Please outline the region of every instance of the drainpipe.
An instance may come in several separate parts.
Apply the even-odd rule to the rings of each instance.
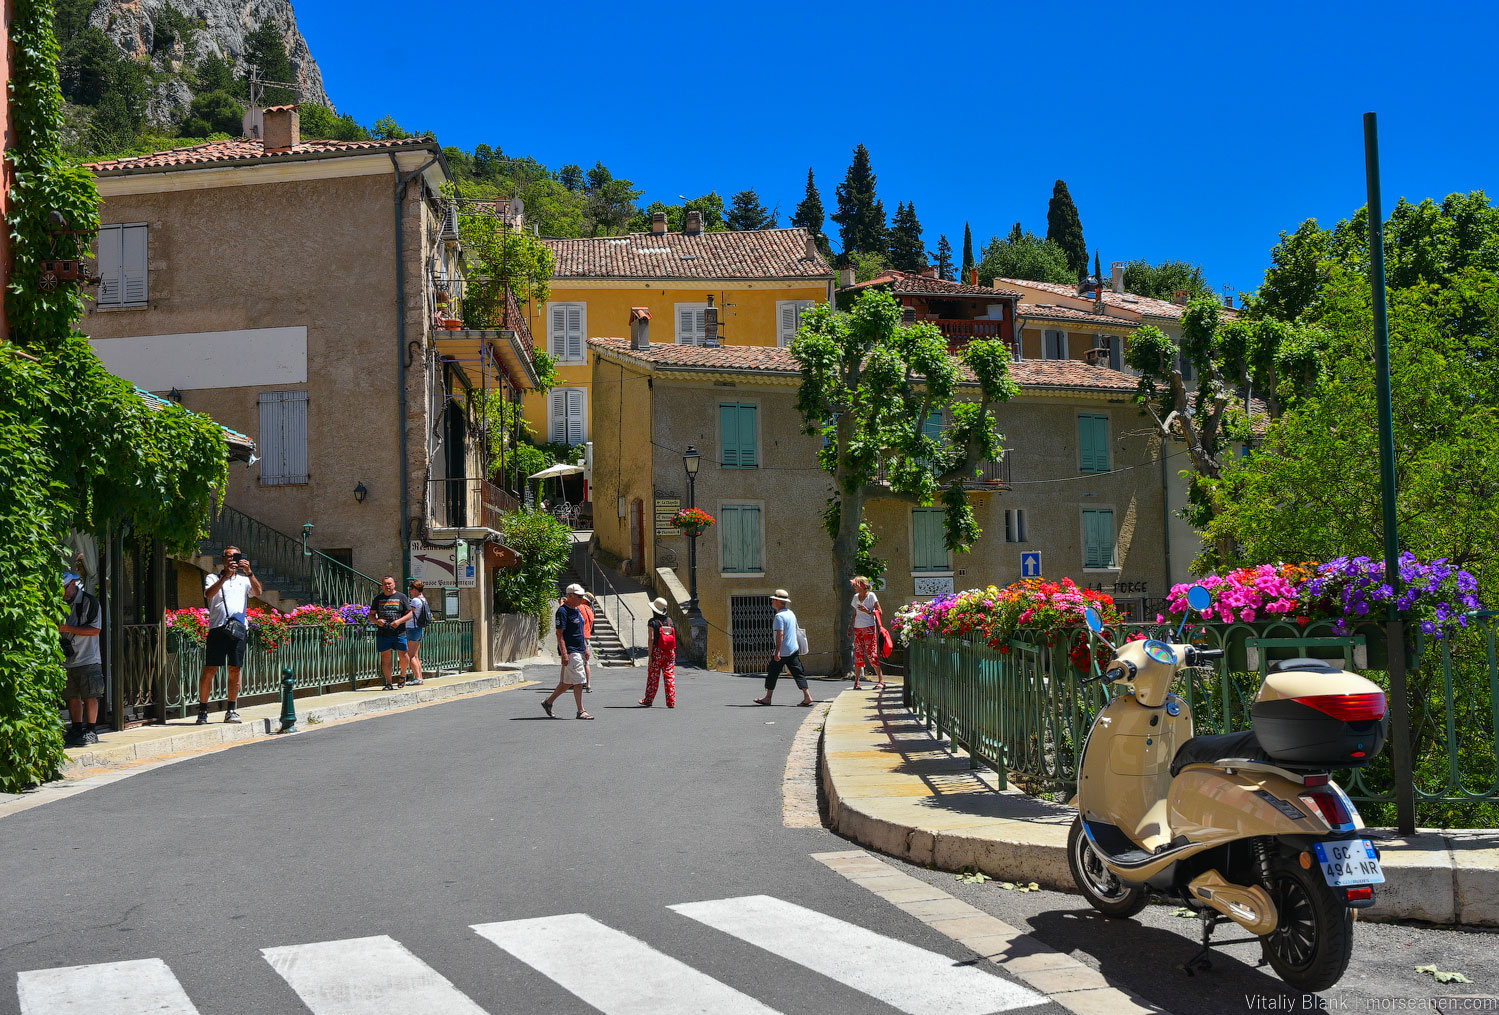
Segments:
[[[409,465],[407,456],[406,365],[406,325],[405,316],[403,207],[405,190],[410,181],[438,162],[438,157],[434,156],[418,169],[402,175],[395,153],[391,153],[390,157],[398,178],[394,193],[396,278],[397,291],[396,302],[398,329],[398,414],[400,469],[400,502],[401,506],[399,548],[399,559],[407,559],[409,500]]]
[[[1170,530],[1172,515],[1171,507],[1170,470],[1168,459],[1170,452],[1170,434],[1163,434],[1161,453],[1163,493],[1163,544],[1166,573],[1165,585],[1168,592],[1172,586],[1173,578]]]

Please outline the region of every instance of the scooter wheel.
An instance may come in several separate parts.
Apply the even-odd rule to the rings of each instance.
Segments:
[[[1311,992],[1326,990],[1337,982],[1346,970],[1351,957],[1353,916],[1335,889],[1327,885],[1318,870],[1306,871],[1297,864],[1281,859],[1272,866],[1268,890],[1279,914],[1276,930],[1260,938],[1263,955],[1280,978],[1297,990]]]
[[[1115,918],[1127,918],[1136,914],[1148,904],[1149,892],[1142,886],[1130,886],[1120,881],[1103,863],[1083,830],[1080,814],[1071,826],[1068,838],[1068,857],[1070,871],[1079,890],[1093,907],[1104,915]]]

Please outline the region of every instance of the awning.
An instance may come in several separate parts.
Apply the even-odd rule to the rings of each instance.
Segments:
[[[563,463],[558,463],[527,478],[534,479],[546,479],[570,475],[581,474],[585,471],[583,466]]]
[[[256,443],[246,435],[219,424],[227,443],[229,460],[249,462],[256,460]],[[176,401],[164,398],[144,389],[133,385],[136,394],[155,412],[169,406],[181,407]]]

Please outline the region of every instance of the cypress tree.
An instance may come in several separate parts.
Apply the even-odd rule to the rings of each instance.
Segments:
[[[844,259],[855,253],[885,253],[887,249],[886,232],[886,217],[882,202],[876,197],[876,179],[866,147],[860,143],[854,151],[853,159],[843,183],[839,184],[836,191],[838,210],[830,218],[839,225]]]
[[[1094,275],[1101,294],[1104,283],[1101,271],[1101,262],[1099,252],[1095,249],[1094,270]]]
[[[892,267],[905,271],[918,272],[927,265],[925,249],[921,239],[921,228],[914,209],[914,202],[899,204],[889,232],[889,261]]]
[[[1048,229],[1046,239],[1057,243],[1067,255],[1069,268],[1081,279],[1085,277],[1087,269],[1087,252],[1080,218],[1065,181],[1059,179],[1055,183],[1048,209]]]
[[[976,265],[973,249],[971,230],[970,225],[965,221],[962,263],[958,281],[965,284],[969,282],[972,270]]]
[[[954,281],[954,269],[952,257],[953,253],[951,244],[945,234],[940,234],[936,252],[931,252],[930,256],[935,263],[939,278],[948,281]]]
[[[823,233],[825,214],[820,194],[815,184],[813,169],[809,167],[804,198],[798,205],[790,222],[790,226],[805,228],[812,234],[824,256],[830,256],[830,247],[826,237]]]

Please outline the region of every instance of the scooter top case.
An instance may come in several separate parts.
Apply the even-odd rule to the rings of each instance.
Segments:
[[[1386,698],[1381,688],[1371,681],[1320,659],[1300,658],[1273,662],[1252,708],[1254,735],[1267,755],[1275,761],[1289,766],[1334,769],[1362,767],[1382,750],[1387,734]]]

